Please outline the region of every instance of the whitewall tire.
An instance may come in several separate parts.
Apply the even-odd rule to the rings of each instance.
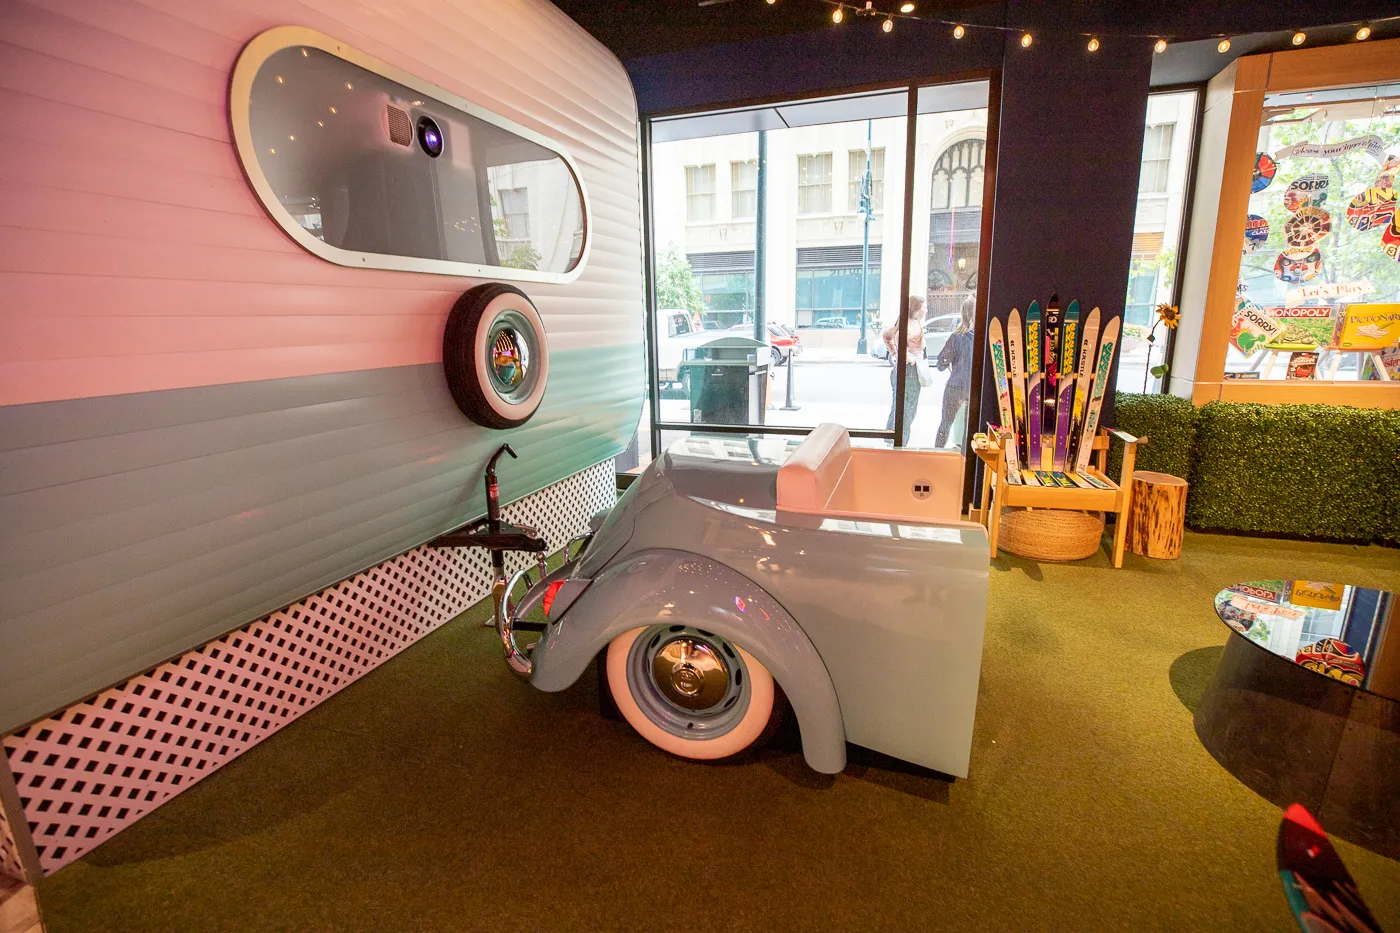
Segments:
[[[678,757],[711,761],[733,757],[769,738],[780,723],[785,705],[769,671],[742,647],[703,630],[676,625],[634,628],[615,637],[606,649],[606,686],[622,717],[648,742]]]
[[[503,283],[488,283],[465,291],[453,306],[444,332],[443,361],[448,386],[459,409],[473,421],[488,428],[505,429],[521,426],[537,411],[545,392],[548,374],[548,355],[544,327],[538,310],[521,290]]]

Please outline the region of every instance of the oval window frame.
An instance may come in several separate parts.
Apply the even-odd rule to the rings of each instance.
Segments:
[[[258,34],[244,46],[233,68],[229,89],[229,115],[235,149],[243,172],[266,213],[294,241],[313,255],[339,266],[428,273],[471,278],[561,284],[573,282],[581,276],[591,253],[590,201],[577,163],[560,143],[321,32],[305,27],[277,26]],[[550,272],[448,260],[348,250],[329,244],[305,230],[282,204],[260,166],[252,136],[250,113],[252,83],[262,67],[272,55],[291,47],[312,47],[414,90],[476,118],[517,135],[558,155],[570,172],[579,195],[583,232],[582,244],[577,262],[567,272]]]

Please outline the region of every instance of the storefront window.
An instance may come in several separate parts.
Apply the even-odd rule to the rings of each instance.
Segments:
[[[1226,379],[1348,380],[1394,379],[1400,372],[1400,227],[1397,222],[1395,177],[1400,162],[1400,84],[1277,94],[1266,97],[1253,174],[1225,372]]]
[[[1161,391],[1165,381],[1170,333],[1159,322],[1155,309],[1160,304],[1176,304],[1177,273],[1186,196],[1194,148],[1193,133],[1198,97],[1197,91],[1158,93],[1149,97],[1139,181],[1131,259],[1125,304],[1117,390],[1136,393]]]

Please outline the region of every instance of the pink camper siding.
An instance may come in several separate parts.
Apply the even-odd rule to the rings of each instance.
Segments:
[[[410,549],[481,514],[480,470],[488,453],[507,438],[522,456],[502,482],[508,501],[548,488],[624,450],[638,422],[643,380],[643,302],[636,111],[630,83],[618,60],[545,0],[277,0],[15,0],[0,6],[0,295],[0,582],[0,732],[12,730]],[[479,279],[342,267],[306,252],[271,219],[247,182],[230,137],[230,72],[246,42],[283,24],[314,29],[545,136],[575,162],[588,206],[589,252],[575,282],[521,284],[543,314],[550,352],[550,381],[539,413],[523,428],[493,433],[470,423],[453,405],[439,365],[444,322],[455,299]]]
[[[470,279],[337,267],[306,253],[270,221],[245,179],[230,140],[227,99],[228,75],[244,43],[266,28],[291,23],[315,28],[556,140],[578,161],[592,206],[592,256],[579,282],[568,285],[531,285],[529,292],[549,321],[551,339],[566,347],[640,339],[640,259],[637,240],[635,102],[618,61],[548,3],[518,0],[388,3],[191,3],[174,0],[53,0],[0,6],[0,107],[9,115],[0,130],[0,189],[6,208],[0,235],[0,287],[6,340],[0,343],[0,404],[14,404],[438,362],[443,314]]]

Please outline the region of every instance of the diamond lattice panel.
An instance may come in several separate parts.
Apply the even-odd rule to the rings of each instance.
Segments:
[[[0,875],[7,875],[17,879],[24,880],[24,872],[18,853],[18,848],[14,838],[3,807],[0,807]]]
[[[5,738],[4,747],[45,874],[65,865],[290,722],[487,595],[491,581],[488,556],[482,551],[420,547],[327,589]],[[588,516],[615,503],[615,475],[612,461],[606,461],[504,508],[507,520],[537,527],[555,549],[586,528]],[[7,831],[0,838],[0,871],[17,862]]]

